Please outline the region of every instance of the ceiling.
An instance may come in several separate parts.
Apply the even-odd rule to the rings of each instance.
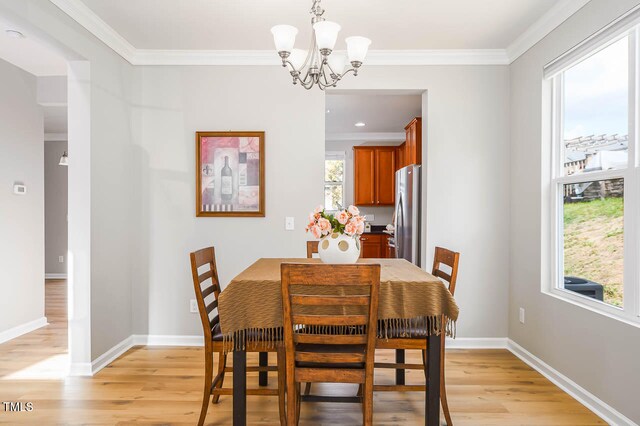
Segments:
[[[504,49],[536,22],[552,7],[569,0],[404,0],[400,1],[380,0],[322,0],[326,18],[342,25],[341,39],[350,35],[365,35],[373,40],[372,49]],[[251,50],[274,49],[269,29],[274,25],[284,23],[292,24],[300,29],[297,46],[305,48],[309,41],[310,0],[102,0],[81,0],[89,8],[137,49],[224,50]],[[337,48],[344,49],[344,42],[340,41]]]
[[[66,75],[67,71],[67,61],[40,42],[31,34],[22,28],[17,27],[7,21],[0,18],[0,58],[36,76],[55,76]],[[11,38],[6,34],[6,30],[17,30],[23,33],[24,38]]]
[[[341,135],[349,134],[380,133],[404,133],[405,126],[415,117],[422,115],[422,95],[395,95],[373,94],[359,95],[333,94],[327,93],[326,100],[326,109],[330,112],[326,112],[325,129],[328,139]],[[356,127],[355,122],[363,122],[367,125],[363,127]]]

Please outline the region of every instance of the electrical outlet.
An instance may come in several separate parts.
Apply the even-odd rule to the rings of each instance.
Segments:
[[[295,229],[295,222],[294,217],[286,217],[285,220],[285,229],[289,231],[291,231]]]
[[[59,263],[64,263],[64,256],[59,256]]]
[[[196,299],[191,299],[190,302],[190,312],[193,313],[198,313],[198,307]]]
[[[366,214],[365,216],[364,214],[365,221],[370,222],[374,221],[375,219],[375,215],[373,214]]]
[[[521,307],[519,309],[519,321],[521,324],[525,324],[525,309]]]

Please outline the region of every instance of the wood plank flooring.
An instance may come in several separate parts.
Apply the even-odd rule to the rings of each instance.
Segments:
[[[197,422],[201,398],[203,350],[199,348],[135,347],[92,378],[70,378],[61,376],[60,369],[66,361],[66,290],[64,281],[51,281],[46,284],[48,326],[0,346],[0,401],[33,402],[33,412],[5,412],[0,403],[0,424],[76,425],[177,424],[193,425]],[[604,425],[603,421],[506,350],[449,350],[447,356],[449,405],[455,425]],[[374,395],[374,425],[423,425],[424,402],[422,393],[407,393],[381,392]],[[300,425],[356,425],[360,423],[360,406],[356,404],[306,403],[302,405]],[[278,421],[278,407],[276,397],[248,397],[248,425],[276,425]],[[219,404],[210,406],[207,425],[231,425],[232,401],[230,396],[222,396]],[[313,393],[354,394],[355,386],[314,385]],[[376,372],[377,383],[393,383],[393,371]],[[408,383],[419,383],[423,379],[422,372],[408,372]],[[377,359],[392,361],[392,352],[381,352]],[[408,362],[419,362],[419,354],[408,352]],[[257,386],[257,375],[249,375],[250,386]],[[276,386],[276,378],[272,375],[269,386]],[[249,356],[249,362],[257,364],[257,357]]]

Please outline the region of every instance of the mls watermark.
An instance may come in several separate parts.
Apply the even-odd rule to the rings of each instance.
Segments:
[[[30,412],[34,410],[33,402],[12,402],[2,401],[4,412]]]

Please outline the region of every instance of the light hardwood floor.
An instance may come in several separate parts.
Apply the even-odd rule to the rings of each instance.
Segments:
[[[102,424],[106,425],[139,423],[193,425],[197,422],[201,399],[203,349],[197,348],[135,347],[92,378],[60,378],[60,369],[66,359],[66,329],[65,282],[51,280],[47,285],[47,316],[51,325],[0,345],[0,401],[33,402],[33,412],[7,413],[0,404],[0,424]],[[454,423],[460,425],[600,425],[605,423],[546,379],[505,350],[452,350],[447,352],[447,372],[449,403]],[[374,400],[374,425],[423,425],[424,404],[422,393],[376,393]],[[302,408],[300,425],[357,425],[361,422],[360,406],[355,404],[304,403]],[[275,425],[278,421],[278,405],[275,397],[248,397],[248,424],[253,425]],[[210,406],[207,425],[231,425],[232,397],[222,396],[219,404]],[[381,383],[392,383],[393,372],[377,373],[376,380]],[[314,392],[337,392],[333,385],[314,386]],[[420,372],[410,372],[408,382],[419,383],[422,377]],[[341,386],[339,392],[353,394],[355,386]],[[257,385],[257,376],[249,376],[251,386]],[[419,362],[418,355],[410,353],[411,362]],[[379,358],[391,358],[392,353],[382,353]],[[270,386],[276,386],[276,378],[271,377]],[[248,362],[258,362],[251,355]]]

